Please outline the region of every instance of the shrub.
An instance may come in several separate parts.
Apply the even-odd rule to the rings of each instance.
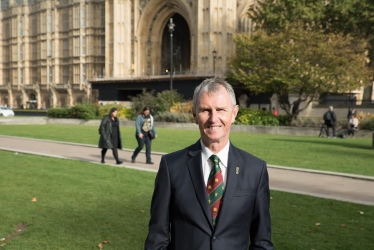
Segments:
[[[192,101],[188,101],[184,103],[178,102],[174,103],[170,108],[170,112],[175,113],[188,113],[192,114]]]
[[[159,112],[170,111],[171,107],[177,103],[181,103],[183,100],[183,96],[180,94],[175,90],[166,90],[157,94],[156,103],[155,109],[154,112]]]
[[[363,121],[359,124],[359,126],[361,129],[374,131],[374,117],[370,119],[367,119]]]
[[[119,110],[118,113],[118,117],[127,118],[131,119],[132,118],[134,117],[132,109],[130,109],[125,107],[121,107],[123,108]]]
[[[193,121],[193,117],[191,114],[187,113],[174,113],[167,111],[163,112],[161,112],[157,113],[154,117],[155,121],[164,122],[169,122],[184,123],[188,123]]]
[[[146,89],[143,89],[143,92],[134,97],[132,96],[131,95],[130,99],[132,103],[131,105],[132,109],[132,116],[135,117],[143,108],[144,107],[150,107],[150,109],[151,113],[155,114],[155,108],[156,98],[154,94],[154,91],[148,92],[147,93]]]
[[[49,108],[47,112],[47,116],[50,118],[69,118],[70,116],[70,109],[68,108]]]
[[[96,118],[98,114],[98,110],[94,105],[88,104],[76,104],[76,105],[70,108],[70,118],[81,119],[87,120],[94,119]]]
[[[121,105],[117,104],[109,104],[101,106],[100,105],[99,112],[99,116],[100,118],[106,115],[108,115],[111,108],[116,108],[118,112],[117,115],[117,117],[122,118],[132,118],[133,116],[133,114],[132,109],[129,109]]]
[[[290,126],[289,118],[288,115],[279,115],[275,118],[277,118],[279,122],[279,126]]]
[[[235,123],[235,124],[254,125],[275,126],[279,126],[279,121],[275,116],[270,113],[266,111],[249,109],[250,108],[240,108]]]

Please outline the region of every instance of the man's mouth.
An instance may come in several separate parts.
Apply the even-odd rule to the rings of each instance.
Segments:
[[[223,126],[209,126],[208,129],[211,130],[217,130]]]

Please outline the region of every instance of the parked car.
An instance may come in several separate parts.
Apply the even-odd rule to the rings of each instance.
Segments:
[[[0,106],[0,118],[1,116],[6,117],[10,117],[15,115],[13,110],[9,108],[2,106]]]

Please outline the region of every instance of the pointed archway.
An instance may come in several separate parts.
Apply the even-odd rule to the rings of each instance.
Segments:
[[[174,74],[186,74],[190,69],[191,47],[191,39],[189,27],[185,19],[179,14],[173,14],[172,18],[175,25],[173,35],[173,56]],[[169,28],[168,26],[169,22],[167,22],[164,28],[162,36],[161,57],[161,68],[163,72],[170,72],[170,46],[171,42]]]

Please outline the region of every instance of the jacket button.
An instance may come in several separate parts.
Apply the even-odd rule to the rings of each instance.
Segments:
[[[216,242],[217,241],[217,237],[213,237],[213,242]]]

